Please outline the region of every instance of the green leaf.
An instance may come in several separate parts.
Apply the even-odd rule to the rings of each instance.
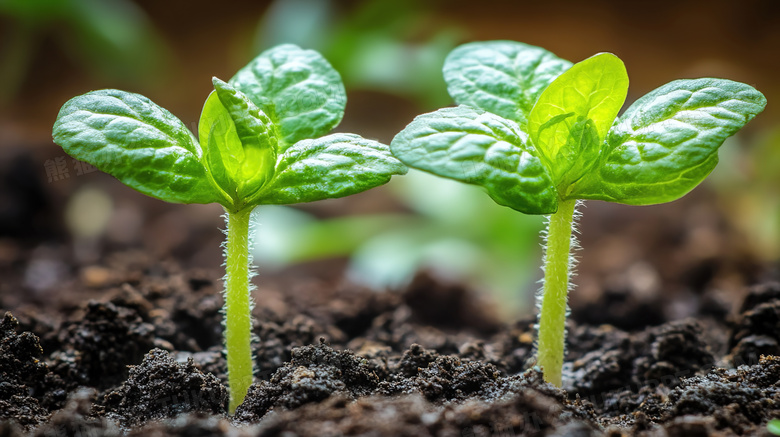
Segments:
[[[729,80],[705,78],[697,79],[677,80],[662,86],[639,99],[622,115],[609,132],[600,157],[598,167],[579,183],[571,193],[572,197],[604,200],[639,205],[669,202],[682,196],[698,185],[712,170],[718,162],[717,152],[724,140],[735,133],[765,108],[766,98],[751,86]]]
[[[112,175],[125,184],[147,195],[166,201],[180,203],[203,203],[222,202],[226,200],[223,194],[213,183],[201,161],[202,150],[191,133],[179,119],[144,96],[117,90],[98,90],[70,99],[61,109],[53,128],[53,139],[72,157],[87,162]]]
[[[528,214],[545,214],[555,212],[557,208],[557,195],[550,176],[535,151],[527,142],[527,136],[516,123],[488,112],[466,106],[460,106],[455,108],[446,108],[419,116],[393,139],[391,146],[394,155],[411,167],[426,171],[442,177],[482,186],[497,203]]]
[[[596,165],[600,146],[626,98],[628,87],[628,76],[623,62],[613,54],[601,53],[576,64],[562,74],[545,89],[534,106],[529,117],[528,128],[534,145],[540,152],[552,170],[556,184],[563,193],[574,182],[583,176],[591,167]]]
[[[530,45],[512,41],[489,41],[464,44],[452,51],[445,60],[443,71],[448,90],[456,103],[476,107],[514,121],[521,126],[525,125],[532,108],[541,94],[554,79],[572,66],[571,62],[559,58],[547,50]]]
[[[203,149],[203,163],[209,170],[216,184],[235,202],[238,190],[238,183],[236,179],[243,157],[243,150],[230,115],[222,104],[216,91],[212,91],[205,102],[198,125],[199,136]]]
[[[767,431],[772,434],[775,435],[780,435],[780,419],[771,419],[767,424]]]
[[[260,204],[289,204],[341,197],[361,192],[388,182],[393,174],[406,174],[407,168],[391,154],[388,146],[353,134],[339,133],[316,139],[303,140],[288,148],[278,157],[275,176],[250,202]]]
[[[303,139],[319,137],[328,133],[341,121],[346,103],[346,93],[339,74],[318,52],[311,50],[304,50],[292,44],[285,44],[266,50],[238,72],[230,81],[231,85],[249,97],[251,101],[270,117],[278,127],[283,141],[280,145],[281,150]]]
[[[216,181],[234,200],[234,207],[241,209],[243,200],[257,191],[272,177],[275,164],[278,141],[276,129],[269,117],[242,93],[221,80],[214,78],[213,82],[216,89],[208,99],[201,115],[199,133],[204,142],[208,146],[205,154],[207,167],[211,169]]]

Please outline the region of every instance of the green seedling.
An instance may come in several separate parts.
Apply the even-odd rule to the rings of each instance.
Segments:
[[[613,54],[600,53],[574,65],[541,48],[510,41],[468,43],[455,49],[446,59],[443,71],[449,92],[459,106],[420,115],[392,140],[391,151],[405,164],[440,176],[483,187],[495,202],[527,214],[549,214],[537,341],[537,363],[543,370],[546,380],[560,387],[565,343],[565,324],[568,292],[574,260],[570,253],[577,243],[572,235],[577,201],[591,199],[634,205],[658,204],[675,200],[696,187],[717,165],[720,145],[765,108],[764,95],[748,85],[723,79],[708,78],[675,80],[641,97],[618,118],[618,113],[627,96],[628,78],[623,62]]]
[[[125,184],[151,197],[174,203],[218,203],[225,208],[227,219],[225,295],[224,317],[231,414],[242,401],[252,381],[250,272],[249,237],[250,215],[255,206],[263,204],[289,204],[346,196],[386,183],[392,175],[406,173],[406,167],[390,154],[389,147],[353,134],[340,133],[325,135],[341,121],[346,103],[346,94],[339,75],[319,53],[292,45],[281,45],[264,52],[243,68],[228,82],[213,78],[214,91],[207,98],[200,118],[198,139],[172,114],[141,95],[115,90],[94,91],[71,99],[61,109],[53,129],[53,140],[73,157],[85,161],[114,176]]]

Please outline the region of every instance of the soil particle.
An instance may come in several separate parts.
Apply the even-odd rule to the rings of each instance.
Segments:
[[[764,428],[768,420],[776,417],[780,411],[780,357],[762,357],[758,364],[751,366],[742,366],[737,369],[729,369],[717,368],[704,375],[684,379],[680,385],[671,391],[661,409],[652,412],[651,418],[657,422],[666,424],[670,430],[685,427],[696,427],[698,434],[676,434],[680,435],[712,435],[711,430],[725,431],[729,435],[752,435]]]
[[[488,344],[486,344],[484,352],[485,356],[485,360],[494,364],[507,374],[514,374],[522,371],[528,368],[532,365],[534,360],[535,320],[526,319],[513,323],[494,336]],[[567,351],[572,354],[572,349],[570,346]],[[469,351],[469,348],[465,348],[463,352]]]
[[[190,358],[185,364],[176,362],[166,351],[155,349],[147,354],[140,365],[130,367],[129,377],[118,389],[107,394],[103,401],[103,407],[106,412],[117,418],[124,427],[138,426],[148,421],[175,417],[178,413],[201,412],[222,415],[226,412],[228,393],[224,385],[213,375],[201,373]]]
[[[371,328],[365,333],[365,338],[371,341],[386,344],[394,350],[403,350],[411,344],[418,344],[428,349],[433,349],[443,353],[456,353],[458,349],[455,339],[447,335],[441,330],[434,326],[426,325],[421,325],[415,322],[413,311],[407,305],[401,305],[392,311],[379,315],[374,321]]]
[[[277,407],[293,409],[305,404],[324,400],[334,394],[340,394],[352,399],[372,393],[380,382],[375,370],[368,360],[347,351],[339,352],[332,349],[321,339],[318,345],[293,348],[291,360],[275,372],[269,381],[261,381],[250,388],[244,403],[237,408],[235,416],[237,420],[247,422],[259,420],[272,408]]]
[[[417,392],[421,393],[429,401],[444,401],[461,400],[474,396],[489,398],[495,397],[494,393],[499,389],[501,374],[495,366],[476,361],[464,360],[454,356],[440,356],[432,352],[420,349],[419,345],[413,345],[411,350],[405,353],[398,369],[400,373],[392,375],[380,385],[380,393],[388,395]]]
[[[17,425],[9,420],[4,421],[0,422],[0,437],[21,437],[22,434]]]
[[[379,293],[362,290],[353,290],[341,289],[339,295],[334,296],[327,306],[318,311],[316,316],[326,324],[331,324],[342,331],[346,338],[353,338],[363,335],[371,326],[375,318],[379,315],[389,311],[401,304],[401,297],[399,293]]]
[[[291,320],[278,322],[270,321],[256,321],[256,332],[258,332],[259,342],[255,359],[258,367],[261,371],[260,377],[264,379],[270,378],[274,371],[292,358],[292,348],[314,344],[320,336],[332,341],[334,337],[340,338],[338,334],[330,333],[310,317],[303,315],[296,315]]]
[[[459,284],[450,284],[436,280],[429,274],[422,273],[417,275],[403,293],[403,301],[412,311],[412,317],[416,323],[435,326],[448,330],[459,330],[470,329],[483,334],[495,333],[499,328],[498,318],[484,302],[479,301],[477,294]]]
[[[229,436],[234,437],[245,434],[241,433],[234,427],[230,425],[227,419],[221,417],[209,415],[201,413],[189,413],[177,416],[173,419],[164,421],[151,423],[141,428],[134,430],[128,434],[128,437],[216,437]]]
[[[712,435],[714,432],[714,419],[712,418],[691,416],[682,416],[676,418],[669,423],[666,428],[667,435],[670,437],[706,437]]]
[[[116,305],[135,309],[144,322],[154,324],[159,348],[162,341],[167,342],[168,347],[181,351],[200,352],[221,344],[222,339],[221,310],[223,302],[218,289],[217,281],[211,279],[206,271],[196,270],[184,273],[174,266],[165,264],[158,266],[143,266],[142,260],[135,260],[141,264],[125,274],[125,278],[137,276],[139,268],[144,271],[155,270],[162,270],[134,286],[126,283],[110,292],[110,301]]]
[[[402,351],[414,344],[445,354],[459,354],[462,345],[478,340],[482,340],[498,332],[500,327],[499,318],[492,309],[479,299],[476,294],[460,285],[456,285],[438,281],[429,275],[421,272],[400,295],[400,300],[396,306],[387,306],[384,312],[376,314],[369,328],[362,335],[361,340],[387,345],[395,351]],[[359,342],[352,342],[349,347],[360,346]],[[503,362],[499,367],[504,368]]]
[[[348,351],[335,351],[321,341],[318,345],[293,349],[292,361],[276,371],[269,381],[261,381],[251,387],[244,403],[236,410],[236,421],[246,423],[261,423],[258,435],[335,435],[482,435],[502,435],[493,433],[515,432],[519,435],[549,435],[554,430],[563,432],[556,435],[592,435],[595,429],[593,411],[589,405],[568,400],[565,392],[546,383],[538,371],[531,370],[523,374],[505,377],[494,365],[438,353],[413,344],[400,359],[372,361]],[[572,426],[568,422],[582,422]]]
[[[602,406],[605,413],[626,413],[633,410],[654,388],[662,385],[667,388],[674,388],[683,376],[690,376],[702,369],[706,369],[714,363],[714,359],[707,344],[702,339],[702,328],[696,321],[688,319],[650,328],[632,335],[616,330],[609,330],[610,335],[600,337],[605,343],[573,362],[574,379],[570,382],[574,391],[582,396],[589,398],[598,406]],[[578,336],[599,337],[587,333],[579,332]]]
[[[627,287],[613,287],[606,288],[599,296],[597,300],[584,302],[571,308],[571,318],[581,324],[596,325],[608,324],[624,330],[639,330],[663,323],[665,319],[663,312],[663,300],[659,293],[641,293]]]
[[[729,341],[731,352],[727,359],[734,365],[745,364],[754,364],[761,355],[780,355],[780,283],[774,282],[752,287],[745,298],[735,322]]]
[[[97,394],[94,389],[83,388],[76,391],[69,397],[65,407],[53,414],[50,421],[36,429],[32,436],[37,437],[64,436],[118,437],[122,435],[120,429],[112,422],[100,417],[93,416],[93,403]]]
[[[437,354],[433,351],[428,350],[417,344],[412,344],[410,348],[405,352],[397,366],[397,370],[402,376],[409,377],[417,376],[421,370],[426,368],[437,359]]]
[[[534,385],[544,385],[538,372],[527,375],[525,388],[493,402],[481,402],[473,399],[462,403],[432,403],[419,393],[395,396],[367,396],[352,402],[348,397],[334,396],[319,404],[309,404],[295,410],[278,410],[268,415],[259,428],[257,436],[310,435],[377,435],[410,436],[541,436],[545,435],[578,436],[601,435],[588,417],[576,410],[574,404],[562,403],[558,396],[550,396],[548,390],[535,390]]]
[[[145,353],[154,347],[154,326],[143,322],[136,309],[115,305],[109,302],[105,303],[92,301],[87,305],[84,317],[76,321],[65,322],[60,328],[59,341],[64,347],[50,356],[54,364],[53,371],[73,386],[85,385],[103,390],[114,386],[127,379],[127,366],[140,363]]]
[[[341,396],[334,396],[319,404],[310,404],[295,410],[275,411],[261,424],[256,435],[266,437],[296,435],[350,435],[427,436],[582,436],[601,435],[592,424],[575,415],[566,407],[532,390],[528,394],[519,393],[507,399],[489,403],[472,401],[441,405],[431,403],[418,394],[389,397],[381,396],[372,396],[361,398],[353,402]]]
[[[0,323],[0,420],[12,419],[25,428],[35,425],[48,419],[49,412],[41,404],[44,397],[51,397],[46,390],[46,382],[52,381],[47,365],[41,361],[42,350],[37,337],[29,332],[17,333],[18,322],[8,311]],[[62,389],[54,384],[52,388],[56,391]],[[55,397],[60,394],[52,393]]]

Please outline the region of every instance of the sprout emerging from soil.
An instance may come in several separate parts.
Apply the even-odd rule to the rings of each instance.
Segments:
[[[213,77],[214,91],[207,97],[198,126],[198,139],[173,115],[144,96],[114,89],[93,91],[69,100],[61,109],[53,128],[53,140],[73,157],[92,164],[140,192],[155,198],[174,203],[218,203],[224,207],[227,218],[225,297],[224,317],[231,414],[242,401],[253,379],[251,303],[250,291],[251,261],[249,254],[251,211],[260,204],[290,204],[351,195],[385,183],[395,174],[404,174],[407,168],[390,154],[389,147],[353,134],[328,134],[342,119],[346,102],[346,94],[340,76],[319,53],[292,45],[281,45],[265,51],[243,68],[228,83]]]
[[[417,116],[391,143],[392,153],[408,166],[458,181],[482,186],[495,202],[527,214],[549,214],[545,236],[544,279],[540,299],[537,351],[537,364],[543,369],[546,380],[560,387],[565,344],[565,321],[574,259],[570,254],[577,243],[572,235],[578,202],[589,199],[636,205],[666,203],[682,197],[705,179],[718,163],[718,147],[764,109],[767,100],[760,92],[745,84],[723,79],[707,78],[675,80],[641,97],[618,118],[627,95],[628,78],[624,63],[614,54],[600,53],[573,65],[544,49],[513,41],[493,41],[464,44],[448,54],[443,71],[449,92],[459,106]]]

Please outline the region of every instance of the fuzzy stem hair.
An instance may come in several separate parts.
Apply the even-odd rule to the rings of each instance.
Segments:
[[[227,237],[225,249],[225,303],[224,307],[225,345],[227,352],[227,366],[230,395],[229,406],[230,415],[242,403],[253,380],[253,362],[251,349],[252,327],[251,313],[252,307],[250,282],[251,276],[250,240],[249,236],[252,207],[236,212],[227,212]]]
[[[573,233],[577,200],[567,200],[559,202],[558,211],[549,217],[545,239],[544,272],[543,286],[540,296],[540,312],[538,330],[537,355],[537,365],[541,367],[546,381],[558,387],[562,386],[562,370],[565,347],[565,323],[568,310],[567,299],[570,286],[570,279],[576,261],[570,253],[577,243]]]

